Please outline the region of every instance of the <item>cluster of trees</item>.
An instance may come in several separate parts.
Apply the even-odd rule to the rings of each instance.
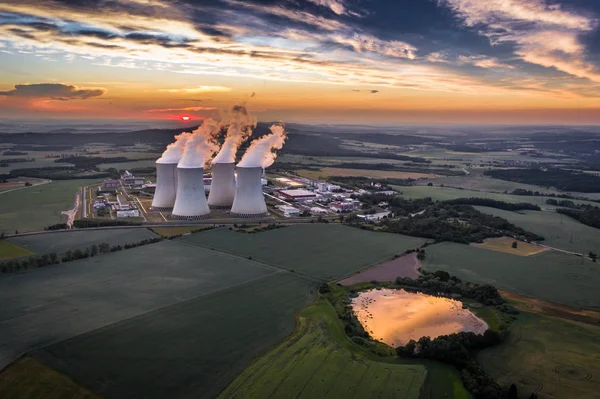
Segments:
[[[356,176],[330,176],[326,179],[332,183],[338,184],[349,189],[360,188],[369,191],[383,191],[392,190],[391,185],[401,186],[408,186],[412,185],[412,181],[405,179],[395,179],[391,178],[381,179],[374,179],[366,177]],[[381,187],[374,187],[375,182],[381,184]]]
[[[444,203],[449,204],[469,205],[478,206],[482,206],[491,207],[499,209],[511,211],[526,210],[534,210],[539,211],[542,209],[537,205],[529,203],[509,203],[502,201],[486,198],[469,197],[471,198],[461,198],[450,200],[444,201]]]
[[[495,151],[495,149],[491,149],[489,148],[472,146],[464,144],[457,144],[455,145],[450,145],[446,147],[448,149],[457,152],[477,153],[481,153]]]
[[[379,163],[375,164],[369,163],[348,162],[331,165],[331,167],[349,169],[372,170],[404,172],[427,173],[434,173],[443,175],[454,176],[463,175],[463,172],[440,168],[430,168],[425,165],[418,164],[414,167],[407,167],[407,165],[396,165],[388,163]]]
[[[66,156],[55,160],[56,163],[70,163],[74,165],[78,169],[85,169],[87,170],[92,169],[97,170],[97,165],[105,163],[116,163],[132,161],[126,157],[121,156],[119,157],[90,157],[78,155],[74,156]]]
[[[573,201],[564,199],[566,200],[546,199],[546,204],[550,205],[563,207],[568,208],[576,208],[577,206]]]
[[[385,231],[433,239],[438,242],[448,241],[467,244],[473,242],[481,242],[487,238],[509,235],[516,236],[527,241],[540,241],[544,238],[514,225],[503,218],[480,212],[468,205],[455,205],[440,203],[435,203],[425,209],[423,213],[404,218],[383,220],[381,223]],[[393,213],[398,216],[397,208],[393,208]]]
[[[8,178],[12,178],[22,176],[27,177],[48,179],[55,180],[65,180],[87,178],[118,178],[120,175],[116,169],[112,168],[101,172],[85,173],[86,171],[78,168],[66,166],[56,166],[58,167],[35,168],[30,168],[14,169],[9,172]]]
[[[233,228],[230,227],[230,231],[231,230],[237,229],[235,231],[239,232],[250,233],[250,234],[273,230],[286,227],[285,225],[272,223],[260,227],[254,228],[251,230],[246,230],[251,227],[253,227],[252,226],[245,223],[243,224],[237,225],[239,224],[234,224]]]
[[[5,156],[26,156],[29,154],[26,152],[10,150],[7,150],[2,154]]]
[[[8,167],[12,164],[14,163],[18,163],[29,162],[34,161],[34,159],[24,158],[11,158],[13,159],[8,159],[0,160],[0,167]]]
[[[463,297],[474,299],[487,306],[500,306],[506,303],[494,286],[487,284],[479,284],[464,282],[444,271],[438,271],[432,273],[422,270],[422,275],[415,279],[398,277],[395,284],[405,287],[413,288],[437,294],[457,294]],[[515,312],[511,307],[501,307],[500,310],[506,312],[514,314]]]
[[[600,207],[588,205],[579,205],[574,208],[576,209],[560,208],[556,209],[557,213],[563,214],[577,220],[582,223],[592,227],[599,228],[600,230]]]
[[[567,191],[573,191],[590,193],[593,192],[600,192],[600,176],[556,168],[533,168],[529,169],[505,169],[491,170],[484,172],[484,174],[498,179],[547,187],[555,187],[560,190]]]
[[[115,245],[111,246],[107,243],[95,244],[83,249],[68,250],[61,257],[55,252],[39,255],[34,255],[24,259],[14,259],[6,261],[0,264],[0,269],[3,275],[24,270],[43,267],[96,256],[107,253],[114,252],[159,242],[162,238],[157,237],[123,245]]]
[[[543,192],[527,190],[525,189],[518,188],[509,193],[513,195],[528,196],[541,196],[545,197],[564,198],[573,198],[573,197],[567,194],[544,193]],[[507,193],[506,190],[505,193]]]
[[[116,220],[108,219],[110,220],[88,219],[78,219],[73,222],[74,227],[79,228],[99,227],[118,226],[132,226],[141,225],[141,222],[130,221],[120,220]]]

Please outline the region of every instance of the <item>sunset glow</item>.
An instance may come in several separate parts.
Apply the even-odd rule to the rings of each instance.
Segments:
[[[361,2],[355,0],[279,2],[212,0],[207,2],[135,1],[102,2],[102,13],[93,2],[36,1],[25,0],[0,3],[0,117],[41,117],[171,119],[180,111],[193,119],[203,120],[242,101],[257,114],[259,120],[281,120],[306,122],[433,123],[445,122],[502,123],[600,123],[600,70],[598,25],[600,6],[595,2],[574,2],[542,0],[446,0],[417,2],[397,1]]]
[[[190,116],[183,116],[180,118],[184,121],[188,121],[190,120]]]

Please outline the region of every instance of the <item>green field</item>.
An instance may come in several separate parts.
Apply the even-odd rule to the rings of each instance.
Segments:
[[[546,239],[541,244],[569,251],[580,253],[597,252],[600,247],[600,230],[583,224],[576,220],[564,215],[549,211],[542,212],[530,211],[524,211],[514,212],[501,210],[493,208],[475,206],[479,211],[501,217],[522,228],[542,236]]]
[[[133,228],[131,229],[95,230],[77,230],[61,232],[57,232],[34,235],[9,238],[9,241],[22,247],[37,253],[49,253],[53,252],[60,254],[70,250],[86,248],[94,244],[107,243],[112,246],[115,245],[122,245],[139,242],[146,239],[156,238],[158,236],[146,228]]]
[[[54,159],[38,158],[33,161],[29,162],[24,162],[10,163],[8,167],[0,167],[0,174],[6,174],[15,169],[45,168],[52,167],[70,167],[74,164],[66,163],[56,163]],[[15,158],[23,158],[26,156],[15,156]],[[29,154],[26,158],[32,158]],[[10,162],[10,157],[6,160]]]
[[[600,390],[600,327],[542,315],[522,312],[512,326],[511,335],[500,345],[484,350],[479,354],[478,359],[486,371],[503,384],[516,383],[521,397],[529,397],[531,392],[537,392],[540,399],[592,399],[597,398]]]
[[[249,235],[224,229],[217,229],[185,236],[176,240],[241,256],[293,271],[305,274],[327,281],[335,280],[389,259],[396,254],[402,254],[405,250],[417,247],[425,243],[426,239],[405,236],[397,234],[376,233],[336,224],[303,224]]]
[[[77,179],[73,180],[52,181],[51,183],[10,192],[0,195],[0,232],[13,233],[17,230],[21,232],[39,230],[50,225],[63,222],[67,218],[61,215],[61,211],[72,208],[74,204],[75,193],[81,186],[91,184],[99,180]]]
[[[543,209],[554,209],[557,207],[545,204],[549,197],[533,196],[522,196],[498,193],[494,192],[488,192],[454,188],[449,187],[429,186],[393,186],[397,191],[401,192],[403,197],[409,199],[427,198],[428,197],[435,201],[442,201],[460,198],[467,198],[472,197],[493,199],[510,203],[530,203],[538,205]],[[593,202],[580,200],[571,200],[574,202],[584,204],[594,204]]]
[[[24,356],[11,365],[4,371],[0,375],[0,398],[5,399],[100,399],[100,397],[79,386],[66,376],[59,373],[52,369],[47,367],[32,357]]]
[[[152,167],[152,168],[156,167],[155,160],[143,160],[139,161],[132,161],[117,163],[98,164],[98,167],[103,170],[111,168],[114,168],[119,170],[126,169]],[[131,153],[126,153],[126,157],[131,158]],[[155,155],[158,157],[159,155]]]
[[[295,330],[295,312],[312,302],[317,294],[315,284],[288,272],[279,272],[247,283],[140,315],[49,346],[33,353],[42,362],[71,377],[79,383],[106,398],[211,398],[217,396],[256,356],[265,352]],[[213,262],[213,273],[227,281],[227,275],[220,272],[220,264]]]
[[[600,268],[597,264],[579,257],[558,252],[550,251],[526,257],[484,249],[466,245],[446,242],[426,247],[426,257],[422,264],[423,269],[430,271],[444,270],[465,280],[474,282],[491,284],[500,289],[538,298],[548,301],[578,308],[600,310],[600,297],[597,290],[600,285]]]
[[[0,260],[2,260],[26,256],[33,254],[34,252],[26,248],[24,248],[6,239],[0,239]]]
[[[461,384],[456,371],[449,367],[433,362],[424,363],[404,361],[394,358],[378,358],[350,341],[344,332],[342,323],[338,320],[334,311],[326,301],[322,300],[303,310],[299,316],[299,325],[294,335],[253,363],[220,395],[218,399],[239,398],[347,398],[351,397],[364,398],[396,398],[400,399],[421,398],[466,398],[470,397]]]

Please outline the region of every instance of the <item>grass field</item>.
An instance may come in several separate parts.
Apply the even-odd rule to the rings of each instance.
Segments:
[[[94,230],[77,230],[9,238],[9,241],[22,247],[37,253],[48,253],[53,252],[60,254],[70,250],[79,249],[83,249],[94,244],[107,243],[110,245],[122,245],[130,243],[135,243],[147,239],[155,238],[158,236],[146,228],[136,228],[134,229]]]
[[[471,245],[480,248],[523,256],[531,256],[548,250],[549,249],[537,245],[521,241],[517,241],[513,238],[509,237],[499,237],[493,238],[485,239],[483,243],[472,243]],[[513,242],[517,242],[517,248],[513,248]]]
[[[512,326],[509,338],[500,345],[485,350],[480,353],[478,359],[486,371],[502,384],[516,383],[521,397],[529,397],[531,392],[536,392],[541,399],[596,399],[600,389],[600,326],[593,326],[542,315],[522,312]]]
[[[300,313],[298,329],[294,335],[246,369],[219,397],[220,399],[239,398],[288,398],[293,397],[302,399],[323,398],[344,398],[348,397],[418,399],[426,376],[426,368],[422,365],[409,365],[375,362],[353,353],[360,348],[348,348],[352,343],[346,338],[333,310],[325,301],[320,301]]]
[[[114,168],[118,170],[138,168],[155,167],[155,160],[142,160],[138,161],[132,161],[117,163],[99,164],[98,167],[103,170],[111,168]],[[132,153],[124,153],[128,158],[132,158]],[[159,158],[161,154],[152,154]],[[109,156],[114,156],[113,154]]]
[[[24,248],[6,239],[0,239],[0,260],[2,260],[26,256],[33,254],[34,252],[26,248]]]
[[[6,193],[0,195],[0,232],[13,233],[17,230],[21,232],[39,230],[47,226],[65,221],[66,217],[60,214],[62,210],[71,209],[74,203],[75,193],[81,186],[91,184],[98,180],[80,179],[72,180],[54,181],[50,183]]]
[[[218,399],[241,398],[351,398],[418,398],[429,399],[450,397],[455,398],[470,398],[468,394],[460,383],[457,372],[451,368],[438,363],[430,362],[425,363],[402,361],[396,358],[378,358],[350,341],[344,332],[342,324],[329,304],[322,299],[315,304],[303,310],[299,316],[299,325],[294,335],[254,362],[220,395]]]
[[[18,360],[0,374],[0,397],[5,399],[101,399],[100,397],[92,393],[73,382],[71,379],[44,365],[32,357],[24,356]]]
[[[522,203],[522,202],[535,204],[539,206],[543,209],[554,209],[557,207],[545,204],[548,197],[534,196],[522,196],[490,192],[479,191],[447,187],[431,186],[392,186],[401,193],[403,197],[409,199],[414,199],[430,197],[435,201],[442,201],[460,198],[467,198],[472,197],[493,199],[510,203]],[[589,204],[593,204],[592,202],[580,200],[572,200],[576,203]]]
[[[313,179],[323,179],[329,176],[357,176],[373,178],[385,178],[406,179],[435,178],[439,175],[413,172],[391,171],[360,169],[351,169],[326,167],[318,171],[307,170],[301,169],[296,172],[301,176]]]
[[[572,255],[550,251],[526,257],[488,250],[466,245],[451,243],[442,243],[426,247],[426,257],[422,264],[422,268],[429,271],[443,270],[468,281],[491,284],[500,289],[538,298],[548,301],[579,308],[600,310],[600,298],[597,289],[600,283],[600,268],[597,264]]]
[[[597,252],[600,247],[600,230],[583,224],[567,216],[552,212],[547,212],[525,211],[515,212],[505,211],[493,208],[476,206],[476,209],[482,212],[502,217],[512,223],[528,231],[535,233],[544,237],[545,239],[542,244],[569,251],[586,254],[590,251]]]
[[[180,303],[261,278],[278,271],[272,267],[230,255],[170,241],[163,241],[158,243],[34,270],[0,277],[0,369],[22,353],[163,307]]]
[[[229,289],[163,308],[55,344],[33,353],[45,363],[65,374],[107,399],[132,397],[149,398],[214,398],[258,355],[262,354],[294,331],[296,312],[315,299],[317,286],[289,272],[279,272]],[[222,264],[213,264],[221,282],[234,278],[234,274],[220,271]]]
[[[304,224],[248,235],[234,232],[227,229],[216,229],[185,236],[176,240],[241,256],[293,271],[303,273],[327,281],[335,280],[387,260],[396,254],[402,254],[405,250],[417,247],[425,243],[425,239],[394,234],[370,232],[337,224]]]

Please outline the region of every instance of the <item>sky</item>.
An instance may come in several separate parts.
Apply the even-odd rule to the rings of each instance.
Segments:
[[[600,1],[584,0],[131,0],[0,0],[0,118],[56,118],[145,120],[176,120],[189,115],[192,121],[213,117],[237,104],[245,104],[260,121],[389,124],[423,123],[500,124],[600,124]]]

